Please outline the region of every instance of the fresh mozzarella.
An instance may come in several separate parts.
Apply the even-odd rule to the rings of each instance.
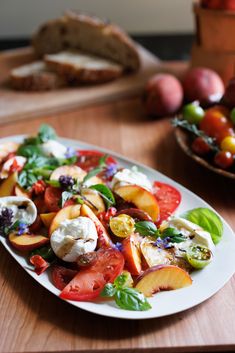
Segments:
[[[178,244],[179,247],[184,248],[193,243],[200,244],[205,246],[213,252],[215,248],[215,246],[212,240],[210,233],[204,230],[199,226],[185,219],[178,217],[172,217],[168,223],[168,227],[173,227],[180,231],[183,235],[190,239],[192,241],[186,241],[185,244],[181,243]]]
[[[0,211],[5,208],[11,209],[13,213],[13,220],[12,218],[13,223],[17,221],[20,221],[30,225],[36,220],[37,214],[37,210],[35,204],[29,199],[25,197],[15,196],[7,196],[9,197],[4,197],[0,198]]]
[[[52,249],[58,257],[68,262],[75,262],[79,255],[84,254],[88,252],[94,251],[96,247],[98,238],[97,231],[95,225],[93,221],[87,217],[79,217],[77,218],[63,221],[59,227],[52,234],[50,240]]]
[[[25,157],[21,156],[17,156],[10,158],[4,163],[0,174],[0,178],[7,178],[9,174],[11,168],[13,164],[14,163],[15,163],[21,168],[23,168],[24,164],[25,164],[27,159]]]
[[[66,152],[67,152],[67,148],[62,144],[54,140],[50,140],[46,142],[41,145],[43,152],[46,156],[52,156],[58,158],[65,158]]]
[[[148,179],[146,175],[141,172],[137,171],[139,170],[135,166],[130,169],[121,169],[123,170],[117,172],[114,176],[111,183],[111,188],[114,189],[117,187],[121,186],[130,185],[137,185],[142,187],[150,191],[152,188],[151,182]]]

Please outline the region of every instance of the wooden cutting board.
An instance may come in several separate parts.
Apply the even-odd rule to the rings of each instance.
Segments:
[[[136,95],[142,92],[145,82],[152,74],[156,72],[159,67],[160,63],[159,59],[142,47],[138,45],[138,49],[141,60],[141,67],[138,73],[126,75],[119,79],[109,83],[86,87],[67,88],[46,92],[18,92],[11,89],[8,82],[10,70],[14,67],[16,67],[34,60],[33,50],[30,48],[17,49],[0,53],[0,123],[4,123],[37,116],[70,110],[80,107],[100,103],[107,102],[122,98]]]

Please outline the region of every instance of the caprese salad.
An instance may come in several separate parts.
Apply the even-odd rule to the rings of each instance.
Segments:
[[[205,208],[197,208],[176,216],[174,214],[181,201],[181,195],[173,186],[157,181],[152,182],[141,170],[134,166],[130,169],[122,168],[113,157],[94,150],[78,150],[72,147],[66,147],[58,141],[54,130],[49,125],[43,125],[36,136],[25,138],[22,143],[8,142],[0,144],[0,235],[7,238],[11,246],[27,257],[32,269],[39,275],[47,271],[54,286],[59,289],[61,298],[74,301],[88,301],[103,300],[107,297],[113,298],[120,308],[130,310],[149,310],[151,306],[147,298],[160,291],[183,288],[192,284],[191,271],[201,270],[213,260],[215,246],[222,238],[223,228],[221,220],[212,210]]]

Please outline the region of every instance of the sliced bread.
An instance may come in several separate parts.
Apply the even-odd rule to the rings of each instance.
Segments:
[[[64,85],[65,81],[54,72],[49,69],[43,61],[36,61],[16,68],[11,71],[10,78],[11,85],[14,89],[18,90],[33,91],[42,91],[55,89],[60,87]]]
[[[125,69],[133,71],[138,70],[140,63],[139,56],[135,44],[127,34],[117,26],[88,15],[73,11],[68,11],[64,16],[56,20],[48,22],[41,27],[36,33],[33,38],[32,44],[36,52],[40,57],[46,54],[56,53],[69,48],[81,50],[112,60],[122,65]]]
[[[122,75],[123,67],[109,60],[105,59],[92,55],[79,51],[72,50],[70,51],[65,51],[55,54],[49,54],[44,56],[44,60],[48,67],[52,70],[56,71],[60,75],[66,79],[70,83],[88,83],[100,83],[109,81],[117,78]]]

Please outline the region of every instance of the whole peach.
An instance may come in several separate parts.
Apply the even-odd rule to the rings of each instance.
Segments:
[[[145,108],[148,115],[159,117],[173,114],[177,112],[181,106],[183,101],[183,91],[182,86],[178,79],[170,74],[165,74],[157,74],[150,78],[145,88],[144,99]]]
[[[186,100],[191,102],[196,100],[200,101],[200,103],[205,105],[213,103],[219,102],[222,97],[224,93],[224,85],[222,80],[218,74],[214,71],[208,68],[196,67],[198,68],[193,68],[188,71],[185,76],[183,80],[183,84],[184,92]]]

